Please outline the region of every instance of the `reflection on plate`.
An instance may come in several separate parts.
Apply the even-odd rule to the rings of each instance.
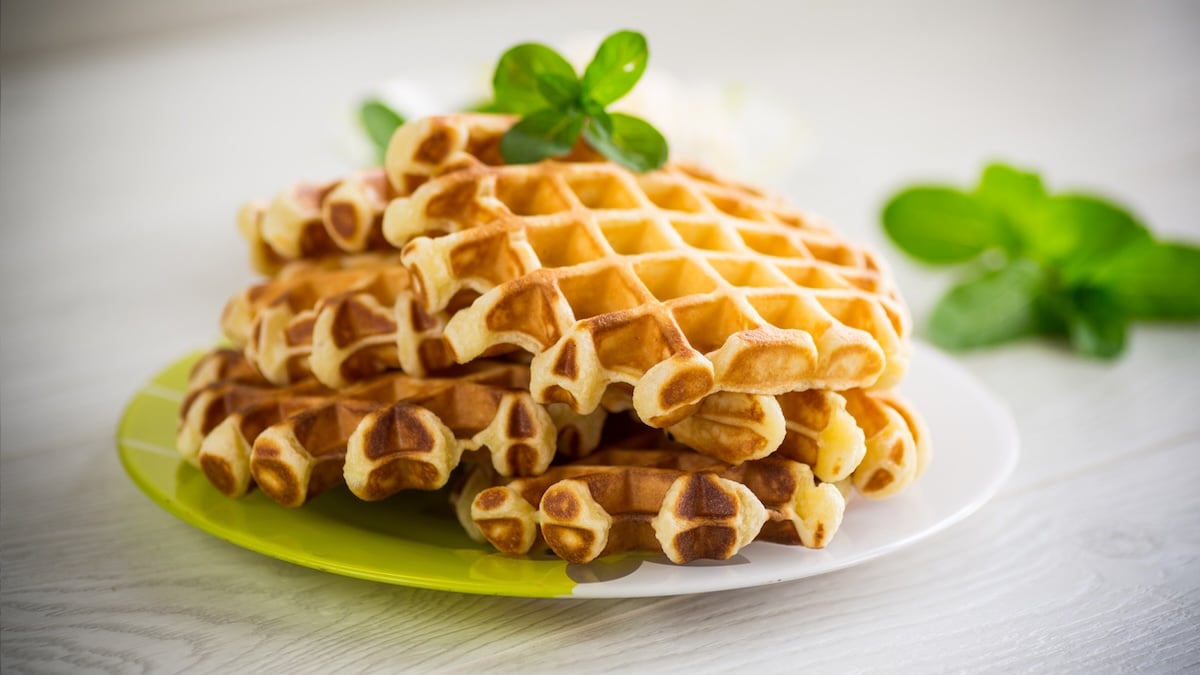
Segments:
[[[177,409],[195,354],[173,363],[142,388],[128,405],[118,431],[118,453],[132,480],[160,506],[193,526],[248,549],[315,569],[387,583],[480,594],[549,597],[626,597],[671,595],[747,587],[812,576],[867,561],[918,541],[960,520],[982,506],[997,490],[1015,466],[1018,441],[1014,424],[1004,407],[952,360],[931,348],[917,344],[913,367],[902,388],[925,417],[933,438],[934,460],[924,475],[901,495],[878,502],[855,497],[848,505],[843,525],[829,547],[821,551],[754,542],[729,561],[700,561],[684,566],[673,565],[660,555],[616,555],[585,565],[568,564],[551,556],[508,557],[470,540],[457,526],[444,493],[408,492],[378,503],[359,502],[346,490],[332,490],[299,509],[283,508],[256,491],[240,499],[229,499],[212,488],[198,470],[184,463],[173,449]]]

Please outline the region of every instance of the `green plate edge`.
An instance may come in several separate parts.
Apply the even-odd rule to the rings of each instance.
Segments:
[[[468,538],[455,521],[444,492],[407,492],[381,502],[369,503],[358,500],[345,489],[331,490],[298,509],[285,508],[256,491],[237,499],[224,496],[209,484],[200,471],[183,461],[174,451],[177,411],[191,367],[204,352],[191,353],[166,367],[134,395],[125,408],[117,430],[116,443],[121,463],[134,483],[160,507],[192,526],[241,547],[288,562],[340,575],[391,584],[476,594],[528,597],[570,597],[576,585],[563,561],[556,559],[520,558],[502,555]]]

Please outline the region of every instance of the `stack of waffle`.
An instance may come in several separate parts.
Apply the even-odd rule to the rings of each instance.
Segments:
[[[439,489],[456,477],[450,499],[466,532],[508,554],[548,550],[574,563],[621,551],[655,551],[680,564],[700,558],[727,559],[754,539],[821,548],[837,533],[849,496],[888,497],[908,487],[929,460],[928,437],[916,412],[892,390],[906,372],[910,353],[908,314],[879,259],[773,196],[683,164],[635,175],[580,145],[564,159],[506,166],[498,152],[499,139],[515,120],[504,116],[462,115],[421,120],[396,131],[384,166],[335,183],[294,185],[268,204],[249,204],[238,217],[254,266],[270,278],[232,298],[221,320],[233,348],[214,351],[195,367],[181,413],[179,448],[223,493],[236,497],[255,487],[289,507],[343,483],[362,500],[380,500],[404,489]]]

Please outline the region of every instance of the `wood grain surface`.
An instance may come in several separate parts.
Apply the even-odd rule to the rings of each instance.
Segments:
[[[1038,167],[1055,187],[1090,187],[1118,197],[1169,237],[1200,240],[1200,11],[1195,3],[766,3],[752,8],[619,2],[564,10],[555,3],[269,4],[231,19],[5,53],[0,82],[0,661],[3,672],[550,672],[577,671],[798,672],[1197,672],[1200,652],[1200,330],[1186,326],[1139,326],[1124,359],[1111,364],[1083,360],[1050,343],[1022,343],[959,359],[1012,409],[1022,437],[1022,461],[1001,494],[973,517],[917,546],[852,569],[769,587],[661,599],[556,601],[479,597],[380,585],[326,574],[248,552],[191,528],[156,507],[130,483],[117,461],[112,437],[122,406],[142,381],[175,356],[212,342],[224,299],[252,279],[232,218],[241,200],[270,194],[292,180],[337,175],[350,167],[335,130],[348,105],[371,83],[407,72],[479,68],[514,41],[637,26],[648,32],[655,63],[686,78],[741,79],[793,109],[807,129],[809,154],[779,186],[794,200],[886,252],[919,319],[953,276],[909,265],[882,241],[877,208],[890,189],[918,177],[967,183],[987,159],[1001,157]]]

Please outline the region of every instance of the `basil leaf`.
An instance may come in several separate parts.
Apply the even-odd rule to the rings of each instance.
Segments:
[[[1126,320],[1115,298],[1107,291],[1101,288],[1083,287],[1072,290],[1068,295],[1069,309],[1065,321],[1071,345],[1079,352],[1089,356],[1101,358],[1114,358],[1124,350],[1126,337]]]
[[[948,349],[966,349],[994,344],[1035,332],[1038,326],[1038,318],[1035,309],[1035,299],[1043,288],[1044,274],[1039,265],[1026,259],[1017,259],[1005,267],[988,273],[979,278],[954,287],[939,301],[932,314],[928,325],[929,335],[934,342]]]
[[[667,141],[654,127],[644,120],[636,117],[619,113],[608,113],[590,117],[582,133],[591,146],[613,161],[633,171],[642,172],[659,168],[665,163],[669,153]]]
[[[382,164],[391,138],[396,129],[405,123],[404,117],[382,102],[374,99],[363,103],[359,111],[359,119],[375,148],[380,163]]]
[[[909,188],[895,195],[885,206],[882,215],[885,230],[894,243],[911,256],[928,263],[952,263],[966,261],[993,247],[1009,247],[1011,235],[1006,229],[998,213],[986,207],[971,196],[953,188],[928,186]]]
[[[535,43],[524,43],[511,48],[502,55],[493,76],[495,107],[502,111],[522,115],[535,112],[554,105],[542,91],[543,81],[569,80],[576,81],[577,77],[573,67],[559,54],[547,46]]]
[[[551,157],[564,155],[571,151],[583,128],[584,118],[579,112],[544,109],[526,116],[504,134],[500,143],[500,152],[506,162],[514,164],[532,163]]]
[[[641,77],[647,65],[649,53],[646,40],[642,34],[628,30],[617,32],[607,37],[599,47],[593,59],[586,68],[582,81],[583,92],[589,99],[606,106],[621,98],[629,92]]]
[[[1111,293],[1124,313],[1132,318],[1149,319],[1200,319],[1200,248],[1178,243],[1165,243],[1143,240],[1120,250],[1117,254],[1098,267],[1088,279],[1089,283],[1101,286]]]
[[[1105,262],[1107,258],[1123,247],[1139,240],[1149,239],[1148,229],[1127,211],[1102,199],[1082,194],[1052,196],[1044,201],[1023,234],[1029,255],[1043,263],[1060,266],[1067,283],[1081,281],[1088,271]]]

